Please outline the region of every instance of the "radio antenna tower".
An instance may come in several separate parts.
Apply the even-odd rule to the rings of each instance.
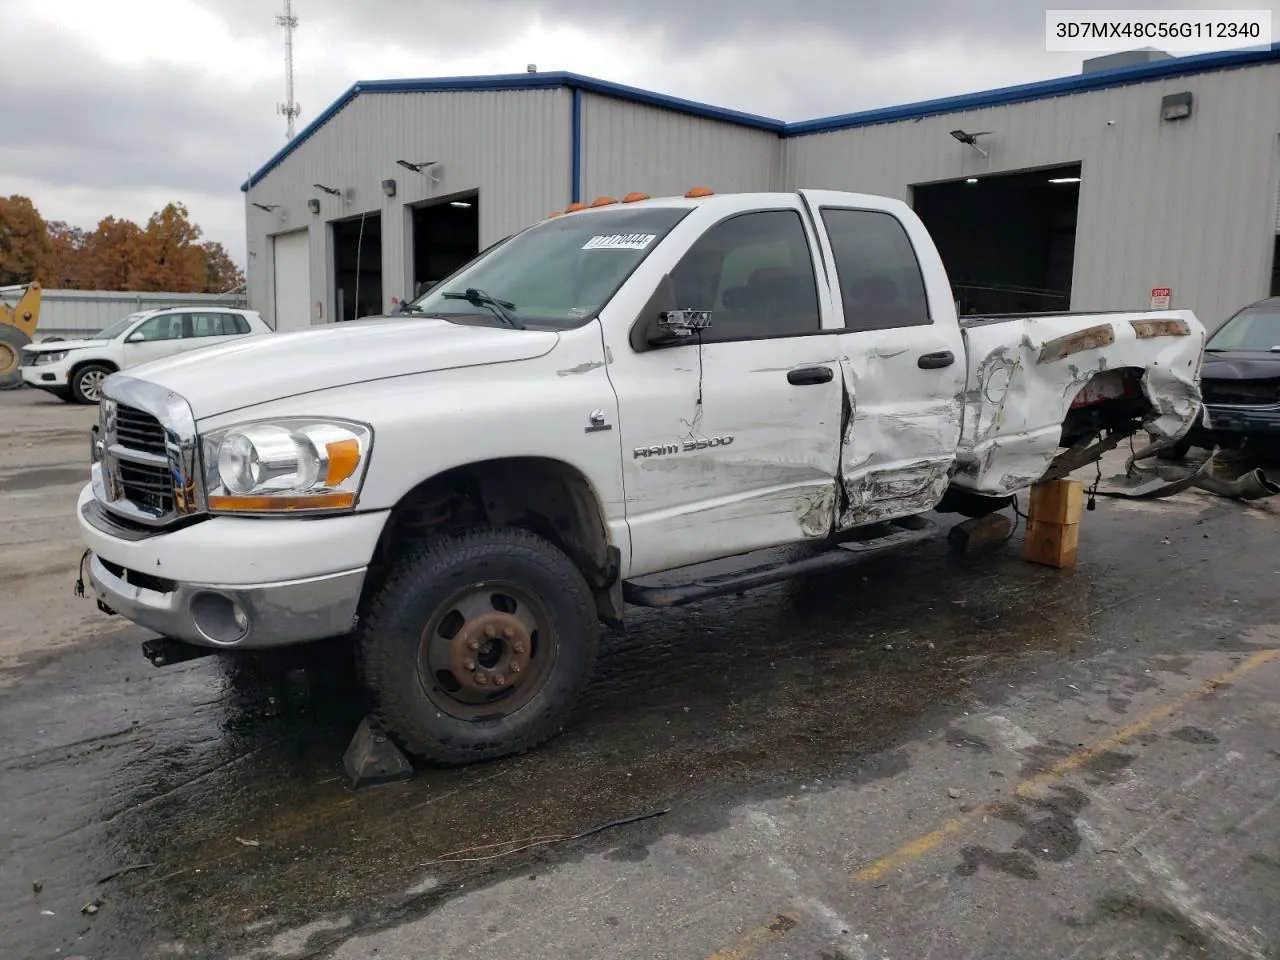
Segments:
[[[292,0],[284,0],[284,12],[275,17],[275,23],[285,29],[285,36],[286,102],[278,105],[278,112],[287,118],[287,139],[292,139],[295,134],[295,121],[301,110],[295,100],[294,91],[293,32],[298,25],[298,18],[292,14]]]

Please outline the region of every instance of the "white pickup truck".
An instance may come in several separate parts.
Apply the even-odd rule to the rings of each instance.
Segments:
[[[406,750],[432,762],[461,763],[528,749],[561,728],[593,671],[601,624],[622,621],[625,603],[671,606],[768,582],[924,536],[930,510],[977,516],[1005,507],[1014,492],[1085,465],[1138,430],[1172,442],[1191,427],[1200,406],[1198,375],[1205,330],[1189,311],[958,319],[945,270],[922,222],[900,201],[858,194],[804,190],[798,193],[608,199],[552,217],[503,241],[408,305],[403,315],[243,341],[145,365],[106,379],[90,482],[77,502],[89,587],[102,606],[181,644],[224,649],[259,648],[350,635],[373,718]],[[787,544],[806,544],[787,559],[710,576],[669,571]]]

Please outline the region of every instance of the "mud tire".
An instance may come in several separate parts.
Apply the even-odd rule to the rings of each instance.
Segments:
[[[581,572],[558,548],[534,534],[516,528],[481,528],[432,539],[412,547],[396,564],[361,618],[355,637],[358,672],[373,717],[403,750],[425,761],[442,765],[460,765],[520,753],[535,747],[562,730],[591,677],[597,655],[600,631],[593,596]],[[421,652],[430,641],[424,633],[459,592],[490,580],[516,585],[542,605],[553,637],[544,648],[555,658],[544,670],[534,691],[513,711],[465,720],[449,713],[436,704],[444,688],[421,670]]]
[[[15,327],[7,324],[0,324],[0,340],[4,345],[0,350],[0,368],[4,368],[4,372],[0,374],[0,390],[18,389],[24,386],[21,370],[21,349],[32,341]]]

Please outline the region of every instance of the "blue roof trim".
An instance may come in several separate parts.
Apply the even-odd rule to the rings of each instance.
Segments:
[[[793,123],[789,123],[566,72],[467,77],[368,81],[356,82],[241,185],[242,192],[255,185],[361,93],[391,93],[524,90],[568,88],[662,108],[791,137],[840,130],[942,114],[1017,103],[1204,72],[1227,69],[1280,60],[1280,42],[1265,49],[1227,51],[1196,55],[915,103]]]
[[[784,136],[793,137],[996,106],[1001,106],[1089,91],[1123,86],[1166,78],[1233,68],[1271,61],[1280,60],[1280,42],[1265,49],[1208,53],[1006,87],[975,93],[788,124]]]

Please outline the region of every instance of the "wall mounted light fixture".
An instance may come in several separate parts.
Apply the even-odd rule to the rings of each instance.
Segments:
[[[384,194],[388,197],[392,197],[396,196],[397,186],[395,179],[386,179],[381,182],[381,187]]]
[[[312,214],[319,214],[320,210],[320,201],[316,198],[310,198],[308,201],[308,206]]]
[[[1166,121],[1174,121],[1188,118],[1192,115],[1193,101],[1193,94],[1188,91],[1164,96],[1161,101],[1161,120]]]

